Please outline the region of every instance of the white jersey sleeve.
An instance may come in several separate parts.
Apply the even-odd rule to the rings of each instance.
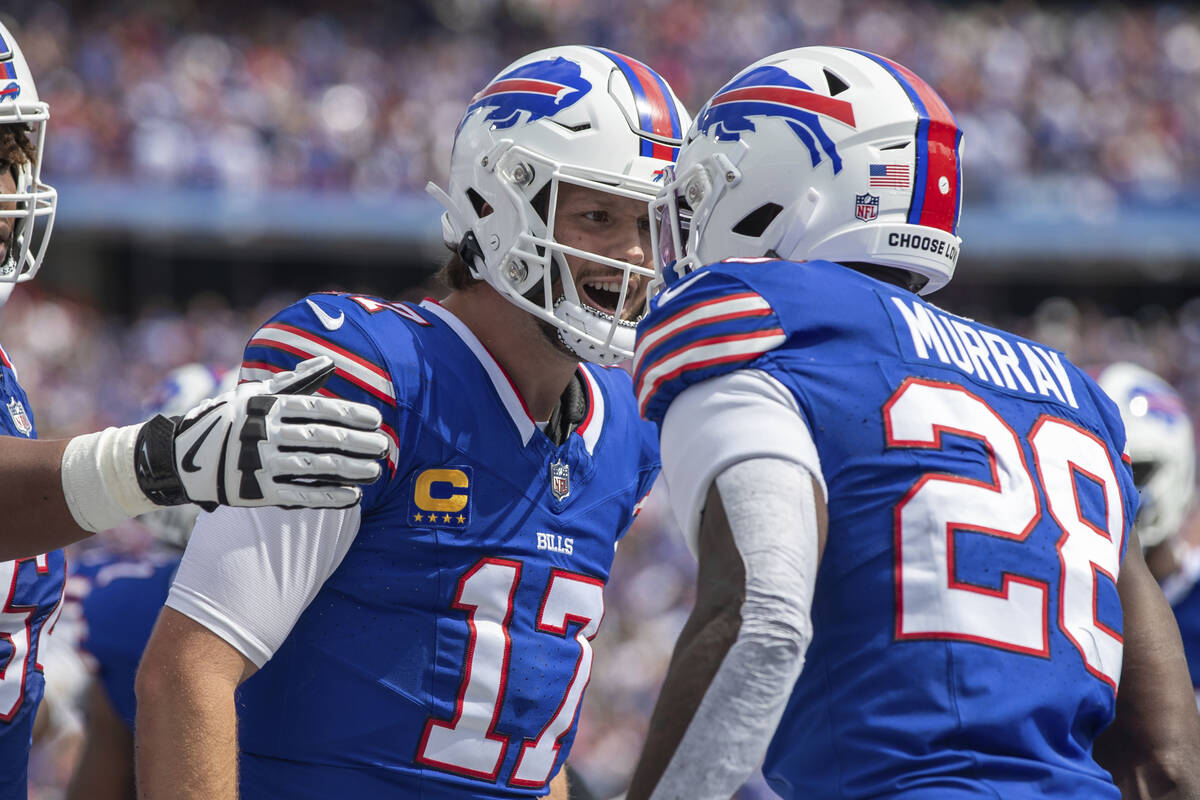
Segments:
[[[346,509],[285,510],[276,508],[246,509],[223,508],[199,518],[165,603],[218,635],[259,667],[271,658],[329,576],[338,567],[358,532],[361,512],[357,506]]]
[[[662,472],[679,526],[694,554],[701,512],[710,486],[719,474],[732,465],[752,459],[779,459],[794,462],[816,478],[825,497],[827,492],[815,443],[795,398],[778,380],[761,370],[738,370],[703,381],[684,390],[672,401],[663,421],[661,433]]]

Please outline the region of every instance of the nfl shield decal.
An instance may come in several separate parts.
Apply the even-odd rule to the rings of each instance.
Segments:
[[[32,431],[33,426],[22,402],[18,399],[14,398],[7,405],[7,409],[17,432],[24,436],[29,436]]]
[[[871,221],[877,219],[879,208],[879,197],[869,193],[865,194],[856,195],[856,206],[855,217],[865,222]]]
[[[551,491],[555,500],[561,502],[570,495],[570,469],[568,464],[560,459],[557,459],[549,465]]]

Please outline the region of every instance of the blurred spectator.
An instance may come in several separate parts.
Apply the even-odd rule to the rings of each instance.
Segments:
[[[580,41],[612,47],[652,63],[669,79],[692,109],[737,70],[769,51],[813,43],[852,46],[886,54],[929,78],[958,115],[967,139],[968,201],[1035,195],[1087,214],[1101,214],[1121,198],[1160,203],[1183,200],[1200,178],[1200,11],[1188,5],[1045,6],[1017,2],[960,4],[890,0],[743,0],[722,4],[685,0],[615,0],[602,4],[570,0],[426,0],[422,3],[364,2],[316,12],[316,2],[246,4],[217,0],[199,6],[182,0],[96,4],[79,0],[17,0],[6,4],[6,18],[20,37],[54,115],[46,165],[48,176],[220,187],[241,192],[296,187],[375,193],[418,190],[431,178],[443,180],[459,108],[503,63],[538,46]]]

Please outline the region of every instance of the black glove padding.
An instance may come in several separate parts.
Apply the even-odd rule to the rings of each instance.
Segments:
[[[336,370],[332,360],[323,356],[300,362],[294,371],[281,373],[264,382],[248,382],[204,402],[180,418],[154,417],[140,429],[134,458],[138,484],[151,501],[164,506],[193,502],[210,511],[217,506],[350,507],[361,499],[359,484],[372,483],[382,473],[379,461],[387,452],[387,437],[378,430],[382,420],[378,409],[364,404],[313,395]]]

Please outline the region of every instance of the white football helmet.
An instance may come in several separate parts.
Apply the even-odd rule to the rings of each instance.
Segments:
[[[49,112],[48,104],[40,101],[26,61],[12,34],[0,22],[0,125],[20,125],[26,131],[35,147],[34,159],[16,168],[16,189],[14,193],[0,194],[0,219],[13,219],[13,229],[6,254],[0,265],[0,306],[7,299],[16,283],[32,279],[41,265],[50,237],[57,204],[57,192],[41,180],[42,155],[44,151],[45,130]]]
[[[159,414],[169,417],[183,415],[210,397],[232,390],[238,385],[238,369],[223,371],[202,363],[189,363],[171,370],[160,384],[144,416]],[[182,549],[186,547],[196,520],[201,510],[197,504],[185,503],[149,512],[137,518],[163,543]]]
[[[657,268],[667,284],[704,265],[738,256],[867,263],[898,268],[915,274],[922,295],[946,285],[954,271],[961,241],[957,235],[961,196],[960,131],[950,111],[933,89],[907,68],[880,56],[850,49],[819,46],[789,50],[765,58],[744,69],[705,104],[688,133],[678,161],[653,206],[657,221],[653,244]]]
[[[444,205],[443,237],[448,247],[459,253],[475,277],[486,281],[511,302],[558,328],[560,337],[581,359],[608,364],[633,355],[636,321],[619,320],[587,303],[580,296],[563,257],[569,254],[612,268],[621,280],[616,309],[624,308],[634,274],[648,283],[653,277],[652,264],[637,266],[559,243],[554,238],[554,222],[560,184],[568,183],[648,202],[655,196],[664,168],[673,162],[690,117],[662,77],[637,60],[606,49],[563,45],[533,53],[509,65],[473,98],[455,136],[447,191],[429,183],[427,190]]]
[[[1191,505],[1195,486],[1196,451],[1193,428],[1182,399],[1166,381],[1150,371],[1131,363],[1119,362],[1106,367],[1098,376],[1098,384],[1118,405],[1126,430],[1127,445],[1140,498],[1140,505],[1136,522],[1139,539],[1144,548],[1152,547],[1178,531]]]

